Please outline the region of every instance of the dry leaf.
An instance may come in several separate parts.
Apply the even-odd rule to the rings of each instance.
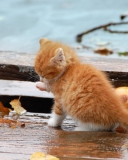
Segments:
[[[127,133],[126,129],[121,126],[118,126],[117,129],[116,127],[114,131],[120,133]]]
[[[128,56],[128,51],[124,52],[118,52],[118,55],[121,56]]]
[[[25,124],[20,122],[19,122],[9,119],[0,118],[0,123],[6,124],[12,129],[14,129],[18,127],[24,128],[25,126]]]
[[[10,110],[8,108],[4,107],[5,106],[1,103],[3,102],[0,102],[0,117],[4,117],[5,115],[9,115]]]
[[[21,125],[21,122],[14,121],[9,119],[0,118],[0,123],[6,124],[10,126],[9,127],[13,129],[16,128],[16,127]]]
[[[15,110],[17,114],[22,115],[26,113],[26,110],[21,106],[20,97],[19,99],[15,99],[10,102],[11,105],[14,110]]]
[[[101,47],[96,49],[95,48],[94,52],[99,54],[104,55],[112,54],[113,52],[113,51],[105,47]]]
[[[21,126],[21,128],[25,128],[25,123],[22,123]]]
[[[60,159],[56,157],[51,155],[46,155],[42,152],[35,152],[35,153],[31,155],[30,160],[58,160]]]
[[[10,128],[14,129],[18,126],[22,126],[20,127],[23,128],[26,126],[24,125],[20,122],[18,122],[13,119],[14,120],[8,119],[0,118],[0,123],[7,124],[8,124]],[[11,110],[5,107],[4,106],[1,101],[0,103],[0,116],[5,117],[3,116],[8,115],[12,112],[10,112]],[[19,117],[19,116],[17,113],[18,117]]]

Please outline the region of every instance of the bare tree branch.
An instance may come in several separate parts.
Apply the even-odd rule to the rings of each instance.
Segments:
[[[110,23],[95,27],[86,31],[82,33],[77,35],[76,40],[77,42],[81,42],[82,40],[82,36],[89,33],[102,28],[106,31],[108,31],[112,33],[120,33],[118,32],[123,33],[125,33],[123,32],[128,33],[128,31],[113,31],[107,28],[107,27],[117,25],[128,24],[128,22],[110,22]]]

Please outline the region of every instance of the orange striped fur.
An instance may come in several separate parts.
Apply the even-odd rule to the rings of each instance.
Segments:
[[[105,74],[94,67],[87,64],[83,64],[79,58],[73,50],[69,46],[62,44],[58,42],[54,42],[45,38],[40,40],[40,48],[35,60],[35,69],[37,73],[38,73],[42,80],[42,84],[45,84],[46,86],[45,90],[49,89],[55,96],[54,100],[54,104],[51,118],[49,121],[49,126],[57,127],[62,123],[66,115],[70,115],[72,118],[78,122],[78,126],[75,130],[92,131],[113,130],[116,126],[121,125],[127,128],[128,126],[128,113],[121,101],[115,93],[113,88]]]

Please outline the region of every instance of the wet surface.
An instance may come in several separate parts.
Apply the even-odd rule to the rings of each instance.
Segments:
[[[128,51],[128,34],[113,34],[106,32],[101,29],[84,36],[81,44],[76,42],[76,35],[82,32],[97,26],[111,22],[120,22],[120,15],[128,10],[128,0],[119,1],[121,0],[114,1],[108,0],[104,2],[101,0],[83,0],[79,1],[69,0],[57,0],[53,1],[41,0],[21,0],[23,1],[12,0],[7,2],[6,0],[1,0],[0,3],[0,50],[7,50],[23,52],[33,53],[37,52],[39,46],[38,42],[41,37],[47,37],[51,39],[63,42],[72,46],[76,48],[82,48],[77,51],[78,53],[85,56],[86,54],[90,56],[100,56],[93,53],[93,50],[104,44],[108,48],[113,50],[115,52],[109,57],[116,57],[118,52]],[[111,26],[110,29],[117,30],[128,30],[128,25]],[[128,19],[127,17],[122,21],[127,21]],[[80,46],[84,45],[84,47]],[[122,56],[118,58],[122,58]]]
[[[127,148],[128,144],[128,136],[127,134],[107,132],[77,132],[73,131],[75,126],[74,122],[69,118],[64,123],[62,128],[55,129],[47,126],[47,122],[49,118],[49,114],[41,114],[27,113],[27,115],[20,118],[19,121],[25,123],[25,128],[18,126],[14,129],[10,128],[8,124],[0,124],[0,134],[3,136],[0,136],[0,159],[8,160],[8,159],[12,160],[16,159],[21,160],[21,159],[28,160],[31,154],[35,152],[39,152],[39,151],[59,157],[62,160],[94,159],[112,159],[117,160],[121,159],[126,160],[128,159],[128,152]],[[8,118],[10,117],[5,117]]]

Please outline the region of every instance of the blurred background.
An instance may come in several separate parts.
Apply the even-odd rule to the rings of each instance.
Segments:
[[[124,58],[128,58],[128,34],[112,33],[103,30],[102,28],[94,31],[87,34],[82,37],[82,42],[78,43],[76,40],[76,36],[81,33],[88,30],[101,25],[107,24],[111,22],[123,22],[128,21],[127,15],[123,20],[120,16],[128,12],[128,0],[105,0],[107,1],[99,0],[37,0],[0,0],[0,51],[14,51],[32,53],[37,53],[39,46],[39,39],[42,37],[46,37],[52,40],[60,41],[73,47],[80,55],[89,56],[100,56],[109,57]],[[123,25],[110,26],[109,29],[119,31],[128,31],[128,23]],[[100,52],[100,49],[106,50],[107,51]]]

